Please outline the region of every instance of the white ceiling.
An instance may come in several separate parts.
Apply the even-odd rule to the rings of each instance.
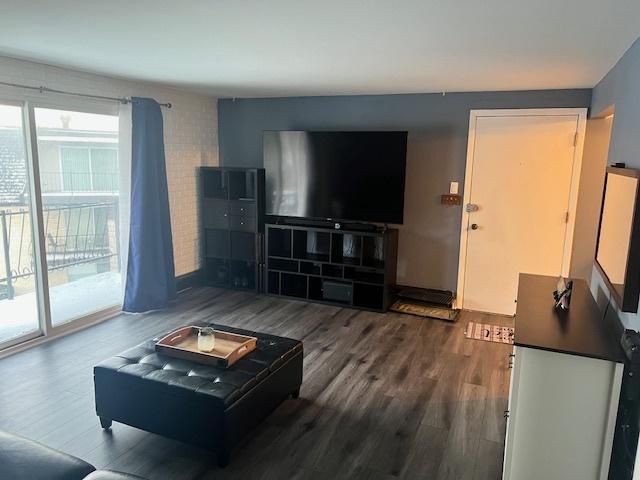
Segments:
[[[640,0],[315,0],[47,0],[0,0],[0,55],[4,55],[120,77],[161,83],[222,96],[272,96],[534,89],[593,87],[640,34]]]

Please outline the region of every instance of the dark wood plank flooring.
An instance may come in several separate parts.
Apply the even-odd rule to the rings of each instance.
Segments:
[[[122,315],[101,324],[0,360],[0,427],[80,457],[101,468],[116,469],[156,479],[379,479],[500,479],[505,427],[502,411],[506,410],[509,378],[508,362],[509,346],[465,339],[462,332],[468,320],[511,325],[511,318],[463,312],[456,324],[393,313],[381,314],[200,287],[181,294],[175,305],[168,311],[132,316]],[[114,422],[112,432],[102,432],[94,412],[92,374],[93,364],[171,328],[202,319],[304,340],[304,380],[300,400],[286,400],[233,454],[229,468],[219,470],[212,453]]]

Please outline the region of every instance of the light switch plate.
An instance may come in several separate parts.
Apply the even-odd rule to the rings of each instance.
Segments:
[[[450,191],[449,193],[453,195],[457,195],[459,192],[459,183],[457,182],[451,182],[450,185]]]

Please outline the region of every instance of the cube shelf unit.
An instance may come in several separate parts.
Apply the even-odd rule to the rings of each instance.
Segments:
[[[201,167],[201,211],[205,285],[254,291],[259,292],[263,290],[264,264],[263,256],[264,220],[264,169],[212,167]]]
[[[314,227],[266,224],[266,292],[271,295],[297,298],[305,300],[377,311],[386,311],[391,303],[396,276],[398,233],[397,229],[389,229],[383,232],[369,232],[338,230]]]

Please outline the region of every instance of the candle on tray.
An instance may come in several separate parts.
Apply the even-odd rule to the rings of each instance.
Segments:
[[[214,329],[210,327],[204,327],[199,330],[198,339],[198,350],[205,352],[211,352],[215,347],[215,340]]]

